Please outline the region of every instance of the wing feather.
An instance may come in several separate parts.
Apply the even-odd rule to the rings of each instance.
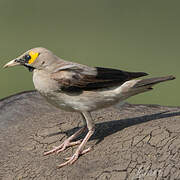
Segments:
[[[147,73],[141,72],[130,72],[114,69],[98,67],[95,67],[95,68],[77,64],[72,64],[74,65],[67,65],[63,67],[60,68],[53,73],[52,72],[51,77],[59,83],[61,89],[66,90],[92,90],[109,87],[120,85],[129,80],[143,76],[147,76]]]

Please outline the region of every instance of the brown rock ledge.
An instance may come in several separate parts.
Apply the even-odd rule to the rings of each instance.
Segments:
[[[81,118],[79,114],[66,112],[57,109],[46,103],[42,97],[35,91],[30,91],[17,94],[0,100],[0,179],[5,180],[27,180],[35,179],[40,180],[94,180],[119,180],[154,179],[159,180],[180,179],[180,107],[167,107],[156,105],[139,105],[125,104],[121,109],[109,108],[92,113],[96,124],[96,131],[94,135],[88,143],[87,146],[95,145],[93,151],[81,157],[75,164],[58,169],[55,166],[63,162],[65,157],[71,156],[76,147],[70,148],[59,154],[53,154],[45,157],[42,153],[52,148],[52,146],[58,145],[68,136],[78,129],[81,125]]]

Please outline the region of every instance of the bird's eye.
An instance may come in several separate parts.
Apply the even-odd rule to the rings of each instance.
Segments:
[[[29,55],[25,55],[24,57],[27,63],[31,58],[31,56]]]

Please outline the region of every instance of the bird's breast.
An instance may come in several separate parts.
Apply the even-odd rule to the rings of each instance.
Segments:
[[[55,80],[51,79],[50,73],[46,72],[42,70],[37,70],[35,69],[33,73],[33,82],[36,90],[37,90],[41,93],[49,93],[55,91],[59,89],[58,84]]]
[[[74,111],[72,107],[68,105],[69,104],[65,101],[71,102],[70,96],[68,99],[65,95],[64,97],[64,95],[60,90],[59,84],[55,80],[51,79],[50,73],[38,70],[34,70],[33,75],[33,82],[36,90],[51,104],[59,108],[69,111]]]

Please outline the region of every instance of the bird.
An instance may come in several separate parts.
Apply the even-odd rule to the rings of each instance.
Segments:
[[[82,115],[83,125],[77,132],[66,139],[63,143],[44,153],[45,156],[54,153],[58,153],[63,151],[70,146],[79,145],[74,154],[64,162],[57,166],[60,168],[66,165],[72,164],[82,155],[88,152],[92,149],[91,147],[84,149],[87,142],[93,134],[95,130],[95,124],[90,112],[100,109],[108,107],[122,102],[128,98],[137,94],[152,90],[155,84],[166,81],[176,79],[173,75],[152,78],[138,79],[137,78],[149,75],[144,72],[130,72],[122,70],[102,67],[93,67],[73,62],[67,61],[57,56],[51,51],[42,47],[35,47],[23,53],[23,54],[4,65],[4,68],[20,65],[26,67],[29,71],[33,73],[33,82],[36,90],[51,104],[56,107],[67,111],[80,113]],[[74,141],[84,130],[89,129],[83,140]]]

